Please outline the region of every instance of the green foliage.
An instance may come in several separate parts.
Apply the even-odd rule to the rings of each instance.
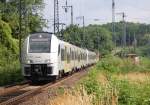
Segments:
[[[103,28],[99,26],[92,25],[88,26],[83,29],[84,28],[80,28],[77,26],[71,25],[71,26],[67,28],[64,32],[64,36],[61,38],[64,40],[78,46],[86,48],[90,50],[98,51],[103,55],[110,53],[110,52],[113,48],[112,37],[111,38],[111,33],[104,28]]]
[[[150,48],[149,44],[147,45],[141,46],[136,49],[136,53],[141,56],[146,57],[150,57]]]
[[[8,63],[4,65],[7,65],[3,67],[4,66],[1,67],[0,65],[0,86],[3,86],[9,84],[20,82],[24,79],[23,78],[21,74],[21,69],[19,65],[19,61],[16,60],[15,62],[13,59],[13,62],[9,62],[3,61],[5,62],[1,61],[3,63]]]
[[[128,59],[121,59],[117,57],[112,56],[108,55],[110,56],[105,56],[105,58],[101,59],[101,60],[90,72],[88,76],[83,82],[84,87],[88,94],[91,94],[95,96],[94,100],[93,98],[93,103],[94,105],[98,105],[100,103],[103,105],[113,104],[112,103],[112,102],[116,102],[120,105],[149,105],[150,103],[150,95],[149,97],[150,91],[150,84],[149,80],[145,81],[146,82],[140,83],[132,82],[126,79],[121,79],[116,76],[116,75],[124,73],[135,72],[149,72],[150,64],[150,60],[147,58],[141,58],[141,62],[139,66],[133,65],[133,63]],[[97,81],[99,74],[106,76],[107,80],[105,84],[105,81],[104,84],[100,82],[100,83]]]
[[[118,92],[118,99],[119,105],[149,105],[150,103],[150,99],[149,101],[150,97],[149,95],[150,93],[150,86],[149,88],[150,83],[149,82],[145,84],[136,84],[132,83],[132,85],[129,81],[123,80],[112,80],[111,83],[117,88]]]
[[[137,72],[135,71],[140,72],[149,72],[150,62],[149,58],[140,57],[140,63],[139,65],[135,65],[133,61],[133,59],[127,58],[122,59],[118,57],[112,56],[106,56],[105,58],[101,59],[99,63],[98,63],[96,67],[98,68],[96,69],[103,71],[107,73],[122,73]]]
[[[87,43],[89,43],[91,39],[91,42],[93,42],[93,47],[90,48],[97,50],[96,49],[102,54],[102,55],[110,53],[110,52],[113,48],[112,37],[111,33],[104,28],[102,27],[100,27],[96,25],[91,25],[87,27],[86,28],[86,33],[88,40],[87,38]],[[86,46],[88,47],[91,45]]]
[[[43,0],[23,0],[21,1],[22,5],[22,9],[21,12],[25,15],[22,15],[22,36],[25,37],[29,34],[27,33],[41,31],[42,29],[45,25],[45,20],[44,22],[39,12],[39,10],[42,10],[43,6]],[[19,28],[19,13],[18,9],[19,7],[18,3],[19,5],[19,0],[10,0],[10,1],[6,3],[2,2],[0,2],[0,9],[2,12],[1,17],[3,18],[1,18],[4,22],[8,23],[12,31],[12,33],[11,33],[13,37],[17,39],[18,38]],[[34,9],[33,7],[34,5]]]
[[[11,50],[15,53],[17,54],[18,52],[17,41],[16,40],[12,38],[11,34],[11,30],[10,26],[6,23],[4,21],[0,20],[0,28],[1,40],[1,44],[2,44],[6,47]]]
[[[104,57],[106,58],[101,59],[99,63],[97,65],[97,70],[102,70],[110,72],[118,72],[119,70],[120,64],[121,66],[122,60],[120,58],[109,55],[107,56]]]
[[[66,28],[66,31],[65,29],[63,39],[66,41],[78,46],[81,46],[82,45],[82,41],[84,40],[81,40],[81,36],[83,36],[83,32],[82,31],[79,27],[71,25],[70,27]]]
[[[127,45],[128,45],[132,46],[136,38],[137,42],[138,47],[139,46],[142,46],[144,43],[148,44],[149,42],[147,43],[147,42],[149,38],[146,40],[148,34],[150,34],[150,25],[148,24],[143,24],[137,23],[127,22],[126,24],[127,28],[126,35],[126,39]],[[115,24],[116,34],[115,32],[115,37],[117,44],[117,46],[122,46],[123,36],[124,35],[123,32],[123,26],[122,22],[116,22]],[[101,26],[103,27],[111,32],[112,32],[112,24],[110,23],[106,24]]]
[[[100,52],[101,55],[105,55],[110,53],[114,47],[114,42],[112,42],[112,24],[110,23],[103,25],[90,25],[84,28],[79,28],[78,26],[74,26],[72,25],[69,27],[64,31],[64,35],[62,39],[78,46],[86,48],[92,50]],[[150,42],[149,44],[150,36],[149,38],[150,30],[149,32],[150,26],[150,25],[137,23],[132,23],[128,22],[126,23],[127,29],[126,42],[128,47],[132,49],[130,49],[126,48],[125,51],[123,51],[124,54],[131,53],[136,53],[142,56],[149,56],[150,49],[149,46]],[[117,22],[115,26],[116,31],[115,36],[117,46],[123,46],[123,26],[122,22]],[[136,49],[134,48],[135,46],[136,48]]]
[[[84,86],[86,91],[87,91],[88,94],[94,94],[98,96],[98,95],[100,92],[99,84],[96,80],[96,76],[97,72],[98,71],[94,70],[91,72],[90,73],[88,77],[83,83]]]
[[[98,70],[97,72],[96,68],[93,68],[93,69],[89,74],[87,78],[82,82],[82,84],[88,95],[94,95],[93,100],[94,101],[92,101],[94,105],[98,105],[96,103],[98,102],[101,97],[103,93],[103,89],[104,88],[100,87],[100,85],[96,78],[97,78]]]
[[[150,43],[150,34],[145,34],[144,36],[143,34],[143,38],[142,36],[139,42],[140,46],[142,46],[149,45]]]
[[[5,45],[0,44],[0,59],[1,57],[0,62],[0,86],[1,86],[5,85],[10,84],[24,80],[23,79],[23,78],[21,74],[21,67],[19,66],[20,64],[18,58],[18,54],[16,54],[11,50],[4,46]]]

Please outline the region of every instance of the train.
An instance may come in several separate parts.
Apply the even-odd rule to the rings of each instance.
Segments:
[[[37,33],[33,33],[31,34],[26,38],[25,39],[22,46],[22,52],[21,56],[22,64],[22,73],[24,77],[28,80],[32,81],[32,82],[44,80],[55,80],[62,77],[65,74],[70,74],[81,69],[89,66],[94,64],[98,61],[96,53],[92,51],[78,47],[62,40],[60,40],[57,36],[52,33],[44,32],[39,32]]]

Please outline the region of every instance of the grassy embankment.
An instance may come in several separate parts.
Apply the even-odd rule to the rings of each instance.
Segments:
[[[107,56],[108,57],[104,58],[94,67],[92,69],[88,76],[83,80],[82,79],[81,84],[77,90],[78,91],[72,92],[68,92],[55,99],[53,103],[49,105],[64,105],[62,104],[68,105],[72,102],[72,105],[77,105],[77,103],[81,103],[78,105],[93,105],[91,104],[98,105],[149,105],[150,103],[150,60],[146,58],[141,58],[141,63],[138,65],[134,65],[131,60],[127,59],[121,59],[117,57]]]

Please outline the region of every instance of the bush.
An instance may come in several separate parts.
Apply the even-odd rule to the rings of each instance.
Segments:
[[[149,101],[150,97],[149,95],[150,93],[150,87],[147,85],[150,85],[150,83],[146,84],[136,84],[132,83],[132,84],[125,80],[114,80],[110,82],[113,83],[114,86],[117,87],[118,91],[118,101],[119,105],[149,105],[150,103],[150,99]]]
[[[5,23],[4,21],[0,20],[0,33],[2,40],[1,38],[1,43],[0,44],[4,45],[6,47],[12,51],[16,54],[18,54],[18,50],[19,52],[17,45],[17,40],[13,39],[11,34],[12,32],[11,28],[10,28],[9,24]]]
[[[99,93],[100,89],[99,91],[99,84],[96,80],[96,74],[97,74],[96,70],[94,70],[90,72],[88,77],[83,83],[84,86],[88,94],[94,94],[92,93],[96,94]]]
[[[136,53],[141,56],[146,57],[150,57],[150,53],[148,52],[150,52],[150,48],[149,43],[148,45],[142,46],[137,48]]]
[[[19,65],[20,65],[18,60],[11,62],[10,64],[6,62],[4,62],[8,64],[7,65],[3,67],[0,68],[0,86],[6,85],[18,82],[21,82],[23,79],[21,72],[21,69]]]
[[[119,68],[122,62],[123,61],[119,58],[118,57],[106,56],[105,58],[101,59],[99,63],[98,63],[96,67],[97,69],[98,70],[102,70],[100,71],[104,70],[103,71],[114,73],[112,72],[118,72],[119,70]]]

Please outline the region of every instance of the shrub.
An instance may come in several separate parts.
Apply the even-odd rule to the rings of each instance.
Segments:
[[[7,62],[7,66],[3,67],[0,68],[0,86],[1,86],[14,83],[19,82],[20,82],[24,79],[23,78],[21,74],[21,69],[19,65],[20,65],[19,62],[20,61],[15,60],[17,61],[13,61],[13,62],[9,64]]]
[[[132,83],[132,84],[125,80],[112,80],[111,82],[116,88],[117,86],[118,92],[118,101],[119,105],[149,105],[150,103],[150,99],[149,101],[150,97],[149,95],[150,93],[150,87],[147,85],[150,85],[149,83],[147,84],[138,84]]]
[[[122,61],[121,59],[117,57],[108,56],[105,58],[101,59],[101,61],[97,64],[96,68],[97,66],[97,70],[103,70],[107,72],[111,72],[111,73],[119,71],[119,66],[121,65]]]
[[[92,93],[96,94],[99,93],[99,84],[96,80],[96,74],[97,74],[96,70],[94,70],[90,72],[88,77],[83,83],[84,86],[88,94],[94,94]]]

